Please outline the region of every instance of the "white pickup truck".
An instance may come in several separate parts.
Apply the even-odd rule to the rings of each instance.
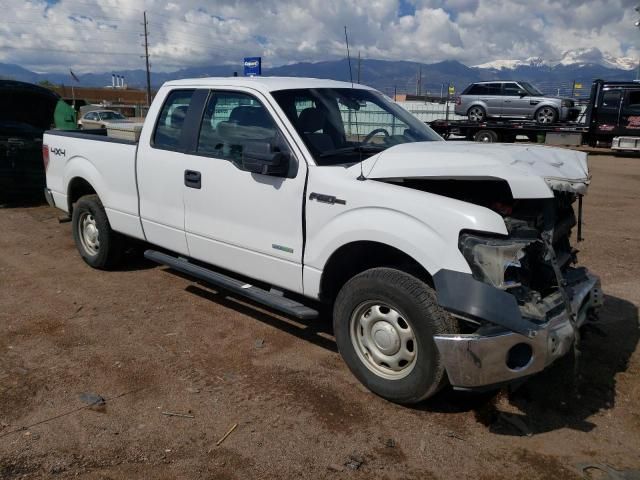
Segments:
[[[578,223],[574,210],[586,192],[590,177],[585,153],[539,146],[445,142],[428,127],[379,92],[365,86],[318,79],[261,77],[196,79],[168,82],[160,89],[150,109],[138,142],[112,139],[101,132],[47,131],[43,149],[49,203],[71,215],[74,240],[83,259],[94,268],[109,268],[117,262],[129,237],[147,242],[146,258],[303,320],[316,317],[323,304],[332,306],[334,332],[340,353],[356,377],[373,392],[398,403],[415,403],[431,396],[447,383],[460,390],[499,385],[539,372],[570,350],[581,328],[602,303],[599,279],[576,265],[576,250],[570,245],[571,231]]]

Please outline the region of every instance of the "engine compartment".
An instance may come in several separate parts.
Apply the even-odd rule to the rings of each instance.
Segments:
[[[507,182],[499,179],[493,180],[407,179],[402,181],[402,186],[452,198],[489,208],[502,216],[509,234],[503,237],[474,231],[462,231],[459,240],[459,249],[468,261],[474,277],[514,295],[524,316],[540,323],[547,321],[558,309],[562,310],[571,294],[570,284],[583,280],[587,270],[576,267],[578,251],[571,244],[572,233],[578,222],[574,207],[579,195],[565,191],[554,191],[553,199],[514,199]],[[556,308],[549,310],[549,303],[554,303]]]

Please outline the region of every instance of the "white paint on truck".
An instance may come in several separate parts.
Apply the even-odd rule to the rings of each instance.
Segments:
[[[590,178],[585,154],[541,146],[500,145],[442,141],[435,133],[369,87],[319,79],[256,77],[196,79],[168,82],[157,93],[137,143],[109,139],[89,134],[46,133],[43,141],[49,150],[47,177],[48,196],[56,207],[71,213],[79,184],[97,193],[113,230],[172,252],[314,300],[323,300],[323,288],[332,288],[324,276],[333,256],[349,245],[380,246],[415,263],[431,278],[463,276],[472,284],[479,306],[468,305],[470,311],[482,312],[491,306],[504,291],[487,285],[488,279],[479,280],[478,267],[463,253],[462,238],[467,232],[496,240],[489,248],[511,242],[510,211],[522,201],[552,201],[563,192],[573,197],[585,194]],[[482,352],[490,352],[486,337],[437,336],[437,346],[457,387],[473,387],[526,375],[542,369],[553,357],[546,350],[546,329],[539,343],[530,343],[541,360],[517,371],[494,363],[514,345],[524,341],[521,333],[507,332],[490,356],[490,367],[477,374],[470,371],[477,366],[464,356],[482,339]],[[415,181],[490,182],[485,185],[506,185],[513,204],[467,200],[460,192],[441,193]],[[178,130],[177,148],[167,148],[154,137],[166,128]],[[367,111],[372,131],[363,138],[358,110]],[[286,171],[270,175],[273,159],[287,158]],[[393,330],[402,324],[385,324],[381,336],[393,343]],[[597,287],[597,281],[580,284],[586,299]],[[564,316],[562,333],[565,344],[574,338]],[[519,267],[519,256],[496,268]],[[359,252],[368,264],[381,267],[377,259]],[[478,323],[472,315],[458,312],[456,317]],[[266,142],[260,136],[266,129],[275,135]],[[350,259],[340,257],[346,272]],[[541,244],[542,237],[530,242]],[[492,192],[479,192],[489,198]],[[490,323],[498,319],[481,318]]]

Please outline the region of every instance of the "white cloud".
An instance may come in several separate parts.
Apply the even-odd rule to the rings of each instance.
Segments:
[[[148,12],[153,70],[167,70],[203,64],[238,63],[246,55],[262,55],[268,65],[344,57],[344,25],[348,25],[353,52],[360,51],[365,58],[399,59],[429,62],[454,59],[473,65],[498,59],[522,59],[534,56],[551,60],[561,58],[564,50],[597,48],[614,56],[638,56],[640,33],[633,24],[637,16],[633,10],[636,2],[631,0],[511,0],[402,0],[416,9],[413,15],[399,16],[400,0],[219,0],[215,2],[190,0],[28,0],[23,2],[0,0],[3,16],[0,25],[0,62],[15,63],[38,71],[74,69],[80,71],[105,71],[142,68],[141,24],[143,9]]]

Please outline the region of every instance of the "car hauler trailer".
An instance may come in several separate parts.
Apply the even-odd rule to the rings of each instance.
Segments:
[[[609,82],[597,79],[592,84],[591,93],[583,121],[558,123],[551,125],[542,125],[530,120],[501,120],[477,122],[466,120],[437,120],[430,123],[431,128],[446,138],[452,135],[464,136],[468,139],[486,143],[497,142],[514,142],[519,135],[528,137],[533,141],[538,141],[542,135],[548,143],[578,145],[588,145],[594,147],[607,147],[615,150],[640,151],[640,82]]]

